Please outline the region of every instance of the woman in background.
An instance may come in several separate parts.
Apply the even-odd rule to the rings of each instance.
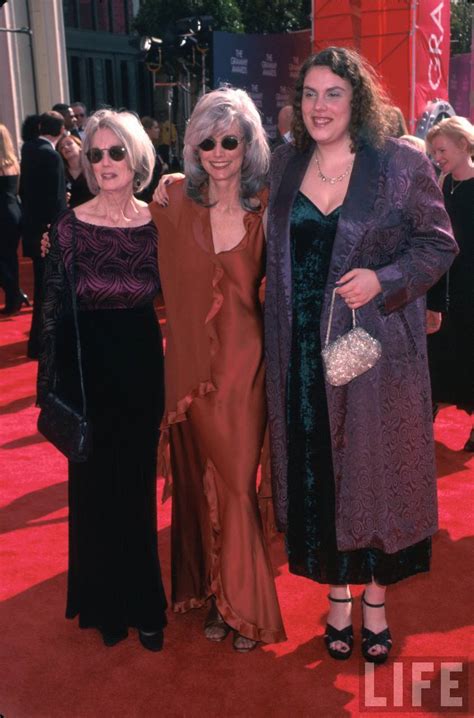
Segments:
[[[62,137],[58,142],[55,149],[60,153],[64,161],[67,190],[69,194],[68,207],[73,208],[93,198],[94,195],[90,191],[82,168],[81,157],[82,141],[74,135],[68,134]]]
[[[19,281],[18,247],[21,233],[21,211],[18,199],[18,193],[20,169],[19,163],[14,151],[11,136],[6,126],[0,123],[0,265],[0,285],[5,293],[5,306],[0,312],[4,315],[10,315],[19,311],[23,305],[29,306],[28,297],[20,290]]]
[[[152,201],[154,191],[157,186],[163,171],[168,168],[164,163],[158,152],[158,143],[160,135],[160,126],[156,119],[148,116],[141,117],[141,122],[155,149],[155,162],[153,170],[152,178],[149,185],[135,196],[140,199],[148,203]]]
[[[451,221],[455,238],[460,250],[447,275],[429,294],[429,308],[445,312],[440,332],[429,339],[429,353],[433,401],[452,403],[473,417],[474,411],[474,127],[466,118],[454,116],[443,120],[432,128],[427,135],[428,149],[442,173],[442,188],[445,205]],[[470,435],[464,446],[465,451],[474,451],[474,427],[471,427]]]

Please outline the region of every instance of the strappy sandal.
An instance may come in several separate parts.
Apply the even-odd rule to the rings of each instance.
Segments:
[[[204,634],[207,639],[214,642],[222,642],[231,631],[231,627],[224,621],[217,608],[214,599],[212,603],[204,624]]]
[[[232,643],[234,650],[240,653],[248,653],[257,648],[258,642],[248,638],[235,631],[234,632]]]
[[[325,644],[328,652],[331,657],[337,660],[347,660],[351,656],[353,648],[353,629],[352,624],[349,625],[340,630],[327,623],[324,638]],[[339,599],[328,595],[329,601],[336,603],[352,603],[354,599],[350,598]],[[335,649],[330,645],[337,641],[345,643],[348,647],[348,650]]]
[[[387,659],[392,646],[392,640],[390,631],[388,627],[384,629],[379,633],[375,633],[364,626],[363,605],[362,608],[362,643],[361,648],[364,659],[368,662],[376,664],[383,664]],[[365,591],[362,596],[362,603],[371,608],[383,608],[386,603],[376,604],[369,603],[365,598]],[[380,645],[387,650],[378,654],[373,654],[368,651],[376,645]]]

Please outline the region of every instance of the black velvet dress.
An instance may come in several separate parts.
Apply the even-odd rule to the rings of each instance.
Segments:
[[[324,292],[340,210],[336,209],[326,216],[303,194],[299,191],[292,210],[290,239],[291,245],[293,318],[292,349],[288,374],[287,393],[288,453],[288,494],[289,500],[287,542],[290,571],[325,584],[341,585],[349,583],[362,584],[369,583],[373,578],[381,585],[391,584],[416,573],[429,570],[431,543],[429,538],[394,554],[386,554],[380,550],[370,548],[342,552],[337,549],[335,526],[335,498],[329,421],[321,354],[320,321]]]
[[[2,175],[0,179],[0,286],[5,290],[5,304],[8,308],[14,303],[20,293],[19,282],[19,275],[17,251],[21,233],[21,211],[17,195],[19,177],[15,175]]]
[[[69,462],[69,565],[66,617],[78,617],[81,628],[96,627],[111,641],[126,636],[129,626],[152,632],[166,625],[166,605],[157,546],[156,463],[159,432],[164,400],[162,338],[152,302],[160,287],[157,260],[157,235],[153,222],[140,227],[122,228],[101,227],[76,220],[72,211],[67,211],[59,219],[53,231],[50,261],[57,264],[57,275],[50,272],[44,306],[45,347],[50,346],[49,333],[55,333],[53,364],[57,373],[59,395],[77,406],[81,403],[73,324],[71,314],[58,312],[59,301],[71,291],[64,278],[70,278],[72,235],[76,236],[76,285],[85,390],[93,433],[91,454],[85,463]],[[45,359],[40,362],[40,376],[44,370]]]
[[[444,315],[440,331],[428,336],[428,349],[433,401],[451,403],[471,414],[474,413],[474,177],[457,183],[449,173],[444,180],[443,191],[446,208],[452,222],[453,232],[460,250],[449,271],[428,294],[428,307],[436,311],[443,311]],[[446,307],[446,294],[450,296]]]

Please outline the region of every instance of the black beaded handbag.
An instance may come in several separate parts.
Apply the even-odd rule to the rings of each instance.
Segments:
[[[75,280],[75,260],[76,240],[75,235],[76,223],[74,219],[73,226],[71,272],[72,305],[76,340],[76,345],[82,402],[82,410],[78,410],[59,397],[55,385],[42,402],[37,425],[38,431],[72,462],[84,462],[89,457],[92,445],[91,436],[91,425],[86,415],[87,407],[83,376],[81,347],[78,320]]]

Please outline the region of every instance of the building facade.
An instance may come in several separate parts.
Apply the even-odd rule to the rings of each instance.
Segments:
[[[132,23],[139,6],[139,0],[64,0],[64,21],[69,83],[69,92],[71,101],[81,100],[89,109],[96,109],[102,106],[123,107],[135,111],[141,115],[149,113],[152,107],[152,78],[139,56],[132,32]]]
[[[90,111],[103,106],[123,107],[134,111],[141,115],[151,113],[153,105],[152,76],[142,62],[131,31],[133,18],[139,7],[139,0],[8,0],[0,10],[0,121],[8,127],[18,150],[21,143],[20,134],[21,124],[26,115],[47,111],[57,102],[83,101]]]

